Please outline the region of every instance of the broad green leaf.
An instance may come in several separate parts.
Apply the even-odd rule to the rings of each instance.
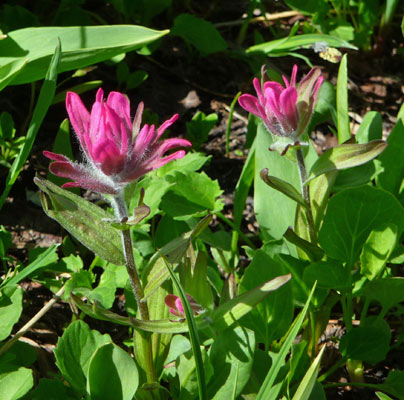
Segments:
[[[341,261],[346,262],[352,266],[358,259],[363,246],[367,239],[371,231],[378,228],[383,224],[389,223],[396,224],[398,228],[398,238],[404,230],[404,210],[396,199],[388,192],[368,186],[363,186],[357,188],[347,189],[335,195],[329,202],[326,214],[319,235],[319,243],[328,256]]]
[[[302,197],[301,193],[293,186],[287,182],[273,176],[269,176],[267,167],[261,171],[260,176],[263,181],[269,186],[274,189],[282,193],[302,206],[306,208],[307,206]]]
[[[256,149],[255,162],[254,195],[254,209],[260,228],[266,237],[278,239],[282,237],[287,228],[294,225],[296,209],[296,202],[287,197],[282,193],[270,187],[262,181],[260,174],[263,169],[267,168],[270,175],[287,182],[294,187],[297,191],[300,190],[300,181],[296,163],[285,156],[281,157],[277,152],[268,150],[269,146],[273,143],[271,136],[262,123],[258,127],[255,148]],[[317,156],[311,145],[310,150],[306,157],[306,161],[309,167]]]
[[[356,47],[345,41],[337,37],[323,34],[300,34],[295,36],[291,36],[283,39],[278,39],[249,47],[246,51],[248,53],[254,53],[258,52],[267,54],[276,53],[283,53],[287,51],[292,51],[300,49],[303,47],[310,47],[317,42],[325,42],[330,47],[340,47],[356,49]]]
[[[185,336],[181,335],[174,335],[170,343],[170,347],[169,352],[165,361],[165,365],[171,362],[176,360],[180,355],[190,350],[191,350],[191,345],[189,341]]]
[[[8,285],[0,291],[0,316],[1,314],[0,323],[0,341],[6,339],[10,334],[15,323],[19,320],[22,310],[22,302],[23,292],[21,288],[14,285]]]
[[[382,122],[382,118],[380,113],[375,111],[370,111],[365,115],[355,136],[357,143],[364,144],[370,142],[374,140],[378,140],[382,139],[382,128],[383,130]]]
[[[30,392],[27,397],[27,400],[42,400],[44,399],[49,400],[77,400],[77,398],[70,388],[69,388],[58,379],[53,379],[41,378],[37,386],[34,391]]]
[[[170,34],[182,37],[186,42],[192,45],[200,52],[204,55],[206,55],[225,50],[228,47],[225,41],[213,24],[203,19],[190,14],[181,14],[175,18],[173,27]]]
[[[215,339],[209,352],[209,356],[213,367],[213,375],[209,382],[208,393],[208,398],[213,400],[223,400],[236,399],[240,394],[249,379],[253,363],[254,350],[255,346],[255,337],[254,332],[248,329],[238,326],[233,329],[228,329],[220,333]]]
[[[307,311],[311,301],[312,296],[315,290],[315,285],[314,285],[305,305],[303,309],[295,320],[290,328],[288,333],[279,352],[275,354],[272,358],[272,364],[270,369],[257,395],[256,400],[264,400],[272,398],[277,398],[277,394],[275,397],[271,397],[272,390],[275,386],[274,384],[277,377],[281,368],[285,363],[286,357],[295,339],[299,332],[304,319],[305,319]],[[281,387],[275,392],[280,392]]]
[[[338,73],[337,89],[336,94],[337,116],[338,138],[338,142],[341,144],[345,142],[351,138],[350,125],[349,121],[348,108],[348,75],[347,60],[347,56],[345,53],[340,62],[340,65]]]
[[[52,245],[43,252],[32,262],[18,273],[14,275],[9,279],[5,279],[0,285],[2,288],[14,285],[18,283],[22,280],[32,275],[40,269],[44,268],[49,267],[53,264],[58,260],[58,256],[56,252],[58,245]]]
[[[374,179],[376,171],[375,164],[377,161],[377,159],[355,167],[342,170],[334,172],[338,174],[335,182],[333,188],[333,192],[338,192],[342,190],[354,187],[365,185],[370,183]]]
[[[112,26],[92,26],[27,28],[9,32],[6,39],[0,41],[0,53],[2,57],[0,63],[0,68],[5,65],[16,60],[28,59],[29,61],[25,68],[13,79],[12,84],[21,84],[43,79],[59,38],[63,48],[62,57],[58,69],[59,73],[84,67],[107,60],[117,55],[135,50],[164,36],[169,30],[158,31],[135,25],[116,25]]]
[[[0,363],[0,398],[3,400],[17,400],[22,398],[34,385],[33,370],[22,367],[17,369],[14,367],[5,363]]]
[[[109,335],[102,335],[97,331],[90,329],[87,324],[80,320],[70,324],[61,338],[59,338],[57,346],[54,351],[56,360],[56,364],[63,375],[72,386],[81,393],[85,393],[86,387],[86,382],[90,365],[91,358],[98,348],[107,343],[111,342]]]
[[[381,170],[380,174],[377,177],[377,185],[397,196],[401,190],[404,174],[404,130],[403,119],[399,119],[387,139],[388,147],[380,156],[377,161],[377,165]]]
[[[216,124],[218,120],[218,114],[214,113],[207,115],[201,111],[197,111],[194,115],[191,121],[186,123],[187,137],[191,142],[194,149],[198,150],[202,144],[206,142],[208,138],[209,133]]]
[[[293,400],[309,400],[311,394],[317,378],[320,367],[320,362],[326,346],[324,345],[318,354],[300,383],[292,399]]]
[[[6,64],[0,64],[0,91],[10,84],[15,77],[21,72],[28,62],[28,58],[20,58],[13,60]]]
[[[174,193],[185,198],[195,205],[214,211],[220,211],[223,207],[222,203],[217,201],[217,199],[222,193],[222,192],[217,181],[209,178],[204,172],[200,173],[193,172],[183,173],[178,171],[172,176],[168,176],[167,179],[170,183],[175,184],[170,188]]]
[[[92,400],[132,400],[135,393],[138,387],[139,381],[139,374],[135,362],[130,355],[119,347],[112,343],[108,343],[97,349],[90,362],[88,373],[87,387]]]
[[[291,279],[291,274],[279,276],[254,288],[243,293],[219,306],[212,314],[211,318],[216,329],[221,330],[231,326],[241,318],[255,308],[256,305],[261,303],[271,292],[275,291],[286,283]]]
[[[158,175],[156,176],[162,177],[169,174],[173,174],[177,171],[188,172],[192,172],[197,171],[205,164],[211,159],[211,157],[199,152],[193,152],[191,153],[187,153],[183,158],[174,160],[158,169],[154,172]]]
[[[384,313],[386,311],[395,305],[404,301],[404,278],[398,277],[393,278],[382,278],[376,279],[368,283],[363,287],[361,289],[358,294],[365,296],[368,301],[376,301],[382,305]]]
[[[308,181],[322,174],[333,171],[348,168],[350,168],[364,164],[381,154],[387,146],[387,142],[380,140],[376,140],[371,142],[362,144],[343,144],[325,151],[313,165],[310,171]]]
[[[386,263],[394,249],[397,242],[397,226],[391,223],[380,226],[371,232],[364,245],[360,256],[361,268],[361,274],[365,276],[370,280],[374,279],[376,277],[381,275]]]
[[[389,374],[383,384],[377,385],[375,389],[384,391],[396,397],[400,400],[404,400],[404,371],[393,370],[389,372]]]
[[[312,263],[304,269],[304,275],[303,273],[304,280],[308,286],[312,286],[315,281],[317,281],[317,288],[321,289],[343,291],[349,290],[351,287],[349,270],[340,263],[335,261],[321,261],[314,263]]]
[[[8,194],[16,180],[24,164],[28,157],[34,143],[37,134],[44,118],[50,106],[56,90],[57,69],[61,58],[61,45],[55,37],[55,41],[53,42],[51,55],[53,55],[51,59],[47,60],[45,72],[46,71],[45,80],[41,88],[37,102],[33,112],[29,127],[26,136],[25,142],[13,163],[9,171],[5,184],[5,188],[0,199],[0,209],[1,209]],[[1,47],[5,40],[0,40],[0,54],[4,54]],[[32,44],[32,38],[30,38]]]
[[[293,319],[293,314],[294,308],[291,283],[277,290],[269,296],[259,302],[242,320],[242,324],[255,331],[257,341],[265,344],[266,349],[272,341],[281,338],[287,331]],[[273,260],[262,249],[255,252],[252,262],[245,271],[239,286],[239,291],[240,295],[244,295],[255,288],[259,286],[262,281],[270,281],[280,275],[288,272],[281,264]]]
[[[384,360],[390,347],[390,341],[391,337],[390,328],[387,322],[380,318],[372,317],[367,319],[358,327],[353,328],[342,337],[339,346],[339,348],[344,358],[356,360],[359,360],[373,364]]]
[[[70,233],[85,246],[97,255],[105,260],[117,265],[125,264],[125,261],[122,249],[122,242],[119,232],[110,225],[106,220],[110,220],[112,215],[94,204],[87,201],[81,197],[59,187],[48,181],[37,178],[35,178],[35,182],[42,192],[41,197],[42,205],[46,214],[57,221]]]

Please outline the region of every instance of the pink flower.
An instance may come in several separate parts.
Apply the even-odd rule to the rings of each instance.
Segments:
[[[256,77],[253,82],[258,97],[247,94],[243,94],[239,99],[239,104],[247,111],[261,118],[268,130],[273,134],[280,137],[288,137],[294,140],[304,132],[309,122],[316,102],[319,89],[323,81],[323,77],[319,68],[313,68],[296,86],[297,66],[294,65],[290,82],[283,76],[285,88],[279,82],[269,81],[261,85]]]
[[[177,120],[178,114],[166,121],[157,129],[152,125],[145,125],[140,130],[143,110],[143,103],[139,104],[133,122],[130,117],[130,101],[120,92],[111,92],[105,102],[103,89],[99,88],[90,114],[79,97],[75,92],[68,92],[66,98],[66,107],[71,123],[78,138],[87,162],[83,164],[73,162],[64,156],[47,151],[42,152],[46,157],[54,161],[50,165],[50,171],[57,176],[68,178],[74,181],[63,185],[63,187],[80,187],[98,192],[117,195],[125,185],[139,178],[147,173],[164,165],[172,160],[181,158],[185,155],[185,151],[181,150],[165,156],[166,152],[174,148],[192,146],[188,140],[176,138],[159,141],[165,130]]]
[[[170,294],[165,297],[165,303],[169,308],[170,313],[177,317],[181,318],[185,318],[185,314],[184,310],[183,305],[180,298],[174,294]],[[187,297],[189,301],[194,315],[196,315],[200,314],[203,310],[202,306],[197,303],[188,293]]]

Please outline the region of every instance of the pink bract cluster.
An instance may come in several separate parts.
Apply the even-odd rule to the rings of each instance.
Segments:
[[[45,156],[54,161],[50,165],[50,171],[57,176],[68,178],[74,181],[66,183],[62,187],[80,187],[98,192],[115,195],[119,193],[125,185],[139,178],[147,173],[164,165],[172,160],[182,158],[186,151],[180,150],[165,156],[166,152],[174,148],[192,146],[188,140],[176,138],[159,140],[167,128],[171,126],[178,118],[178,113],[166,121],[157,129],[152,125],[145,124],[141,129],[141,124],[143,109],[143,103],[139,104],[133,122],[130,117],[130,101],[120,92],[111,92],[105,102],[103,89],[99,89],[96,95],[96,99],[90,114],[79,97],[75,92],[67,92],[66,106],[70,121],[78,138],[86,159],[86,164],[81,164],[73,162],[63,155],[46,151],[42,152]]]
[[[298,66],[294,65],[290,81],[284,76],[282,77],[286,86],[284,87],[278,82],[271,81],[265,82],[262,86],[256,77],[253,82],[258,97],[248,94],[243,94],[239,99],[239,104],[246,110],[262,119],[267,129],[273,134],[280,137],[289,137],[294,140],[304,132],[310,120],[314,107],[319,89],[323,81],[323,77],[319,68],[314,68],[296,85],[297,67]]]

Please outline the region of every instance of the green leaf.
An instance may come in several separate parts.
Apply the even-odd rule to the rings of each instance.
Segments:
[[[346,168],[350,168],[364,164],[378,156],[384,151],[387,146],[387,142],[380,140],[376,140],[371,142],[362,144],[343,144],[325,151],[313,165],[310,172],[307,182],[322,174],[329,172]]]
[[[22,367],[16,369],[13,366],[2,363],[0,365],[0,398],[3,400],[18,400],[23,396],[32,388],[34,384],[33,375],[33,370]]]
[[[214,26],[213,24],[201,18],[196,17],[190,14],[181,14],[175,18],[173,27],[171,31],[171,35],[176,35],[181,37],[188,43],[192,45],[200,52],[204,55],[206,55],[225,50],[227,46],[226,42]]]
[[[396,397],[400,400],[404,400],[404,371],[393,370],[389,372],[389,373],[384,383],[377,385],[377,390],[382,390]]]
[[[338,142],[341,144],[345,142],[351,138],[348,110],[348,77],[347,60],[347,56],[345,53],[340,61],[340,65],[338,73],[337,90],[336,94],[337,108],[337,116],[338,138]]]
[[[404,130],[403,119],[399,119],[387,139],[388,147],[380,156],[377,161],[377,164],[381,170],[380,174],[377,177],[377,184],[382,188],[392,193],[397,196],[400,193],[404,174]]]
[[[245,315],[255,308],[255,306],[263,301],[271,292],[275,291],[286,283],[291,279],[291,274],[279,276],[239,295],[221,305],[212,313],[211,318],[216,329],[221,330],[231,326]]]
[[[307,400],[309,399],[316,381],[320,367],[320,362],[326,346],[324,345],[318,354],[303,378],[300,383],[292,399],[293,400]]]
[[[61,103],[65,101],[67,92],[70,91],[74,92],[80,95],[89,91],[94,90],[102,86],[103,82],[102,80],[93,80],[95,81],[84,82],[77,85],[73,86],[68,89],[58,92],[54,97],[53,102],[52,100],[52,105],[55,104]],[[73,159],[73,156],[67,156],[71,159]],[[77,77],[78,75],[74,74],[76,75],[72,75]],[[67,155],[68,154],[62,153],[63,154]],[[55,150],[52,151],[55,152]]]
[[[375,111],[370,111],[365,115],[355,136],[356,142],[362,144],[367,143],[374,140],[378,140],[382,139],[382,118],[380,113]]]
[[[352,266],[358,259],[363,246],[372,230],[377,229],[383,224],[389,223],[396,224],[398,228],[398,236],[400,236],[404,228],[404,210],[396,199],[388,192],[368,186],[363,186],[357,188],[347,189],[335,195],[329,202],[326,214],[319,235],[319,243],[329,257],[346,262]]]
[[[315,261],[321,260],[324,256],[324,252],[322,249],[308,241],[307,241],[299,236],[290,228],[288,228],[284,235],[284,238],[295,245],[300,249],[308,256],[310,260]]]
[[[24,68],[28,62],[28,58],[19,58],[4,64],[0,65],[0,91],[9,85],[12,81]]]
[[[45,399],[50,400],[76,400],[76,398],[69,388],[58,379],[49,379],[43,378],[39,380],[39,383],[35,390],[29,393],[27,400],[41,400]]]
[[[188,326],[190,340],[195,363],[198,388],[199,400],[208,400],[207,393],[206,378],[200,345],[199,335],[191,307],[185,291],[181,285],[180,281],[174,273],[170,264],[164,259],[172,281],[178,292],[183,306],[187,324]]]
[[[390,347],[390,341],[391,337],[390,328],[387,322],[380,318],[372,317],[367,319],[358,327],[354,327],[342,337],[339,346],[341,352],[344,358],[359,360],[373,364],[384,360]]]
[[[275,189],[296,202],[306,208],[307,206],[302,197],[300,192],[293,186],[287,182],[273,176],[268,176],[268,169],[266,168],[261,171],[260,175],[262,180],[269,186],[274,189]]]
[[[345,41],[337,37],[323,34],[301,34],[294,36],[290,36],[286,38],[278,39],[253,46],[246,49],[246,53],[263,53],[267,54],[276,53],[283,53],[287,51],[292,51],[301,49],[302,47],[309,48],[315,43],[320,42],[326,42],[329,47],[340,47],[356,49],[356,47]]]
[[[117,230],[112,227],[107,221],[111,219],[112,215],[101,208],[70,192],[59,187],[48,181],[37,178],[33,179],[41,191],[41,199],[42,205],[46,214],[57,221],[70,233],[86,247],[102,258],[114,264],[119,265],[125,264],[125,260],[122,249],[122,243],[121,238]]]
[[[22,301],[23,293],[22,289],[14,285],[7,285],[7,287],[3,288],[0,293],[0,312],[1,316],[0,321],[0,341],[6,339],[10,334],[15,323],[19,320],[22,310]]]
[[[267,150],[273,142],[271,136],[262,123],[259,123],[255,146],[256,151],[255,160],[254,199],[254,209],[260,228],[264,233],[266,237],[278,239],[282,237],[287,228],[294,225],[296,210],[296,202],[287,197],[282,193],[268,186],[261,178],[260,173],[264,168],[268,168],[270,175],[289,183],[297,190],[300,188],[300,180],[296,163],[286,157],[282,157],[276,152]],[[317,157],[314,150],[311,147],[307,159],[309,164]]]
[[[317,288],[321,289],[343,291],[349,290],[351,287],[349,270],[340,263],[331,261],[321,261],[314,263],[312,263],[304,269],[303,277],[306,284],[311,287],[316,280],[317,282]]]
[[[242,321],[243,325],[255,331],[256,337],[258,342],[264,343],[267,348],[273,340],[277,340],[284,335],[290,326],[293,319],[293,312],[294,308],[291,283],[277,290],[269,296],[257,303],[256,307],[244,317]],[[263,281],[268,281],[288,272],[281,264],[275,261],[262,250],[257,250],[255,253],[251,263],[246,270],[240,283],[239,288],[240,295],[245,294],[257,287]]]
[[[201,173],[191,172],[183,173],[178,171],[172,176],[168,176],[167,179],[170,183],[175,184],[170,188],[174,193],[185,198],[195,205],[200,206],[206,209],[214,211],[220,211],[223,207],[222,203],[215,200],[223,193],[217,181],[210,178],[203,172]]]
[[[8,194],[16,180],[24,164],[27,159],[35,140],[37,133],[50,106],[56,89],[57,70],[61,56],[61,44],[55,39],[52,45],[52,59],[47,60],[46,66],[47,70],[44,83],[41,88],[39,96],[35,107],[31,119],[24,143],[18,155],[14,161],[9,171],[6,181],[4,190],[0,199],[0,209],[1,209]],[[5,41],[10,39],[9,35],[8,38],[4,40],[0,40],[0,54],[6,54],[1,49]],[[33,42],[30,36],[31,43]],[[55,51],[55,44],[57,44]]]
[[[404,301],[404,278],[398,277],[394,278],[384,278],[376,279],[368,283],[363,287],[361,289],[358,294],[366,297],[367,301],[377,301],[382,305],[384,314],[388,310],[395,305]]]
[[[285,360],[300,329],[307,312],[312,296],[315,290],[315,285],[314,285],[305,305],[303,309],[293,323],[279,352],[275,354],[272,359],[272,364],[270,369],[257,395],[256,400],[263,400],[273,398],[277,398],[277,394],[275,397],[271,397],[272,390],[275,386],[274,385],[276,379],[282,366],[285,364]]]
[[[202,144],[206,142],[208,138],[209,133],[216,124],[218,120],[218,114],[214,113],[207,115],[201,111],[197,111],[194,115],[191,121],[186,123],[187,137],[191,141],[193,148],[198,150]]]
[[[92,357],[89,367],[88,374],[88,390],[92,400],[132,400],[139,383],[139,374],[135,363],[128,353],[112,343],[108,343],[99,348]]]
[[[182,322],[173,322],[168,319],[160,320],[150,320],[146,321],[122,316],[100,307],[97,303],[91,304],[83,302],[78,296],[71,294],[71,298],[77,307],[86,314],[93,318],[118,324],[137,328],[149,332],[164,333],[168,334],[183,333],[188,331],[187,324]],[[207,324],[201,317],[198,317],[197,322],[200,329],[206,328]]]
[[[245,208],[247,198],[254,178],[255,156],[255,141],[250,150],[244,165],[235,189],[234,198],[234,204],[233,208],[234,218],[234,223],[237,229],[240,227],[243,216],[243,212]]]
[[[27,66],[12,80],[12,84],[21,84],[43,79],[59,38],[63,48],[62,57],[58,69],[59,73],[81,68],[107,60],[117,55],[135,50],[162,37],[167,34],[168,30],[158,31],[135,25],[116,25],[112,26],[92,26],[27,28],[9,32],[6,39],[0,41],[0,52],[3,56],[0,62],[0,68],[9,63],[18,60],[29,60]]]
[[[220,333],[215,339],[210,349],[209,356],[214,369],[212,377],[209,382],[208,395],[208,399],[223,400],[236,399],[240,394],[249,379],[253,363],[255,343],[255,337],[254,332],[248,329],[238,326],[233,329],[228,329]]]
[[[371,232],[364,245],[360,256],[361,268],[361,274],[365,276],[370,280],[374,279],[376,277],[381,275],[384,268],[397,243],[397,225],[390,223],[380,226]]]
[[[14,285],[32,275],[39,270],[44,268],[49,267],[53,264],[58,260],[58,256],[56,252],[58,245],[52,245],[43,252],[32,262],[21,271],[17,274],[13,275],[10,279],[5,279],[0,285],[1,288]]]
[[[70,324],[61,338],[59,338],[57,346],[54,351],[56,360],[56,364],[63,375],[75,389],[81,393],[85,393],[86,387],[86,382],[90,365],[91,358],[98,348],[107,343],[111,342],[109,335],[101,335],[98,331],[92,330],[83,321],[79,320]]]

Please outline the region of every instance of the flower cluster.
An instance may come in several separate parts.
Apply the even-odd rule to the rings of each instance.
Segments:
[[[258,97],[248,94],[243,94],[239,99],[239,104],[247,111],[261,118],[269,132],[279,137],[287,137],[295,141],[305,130],[310,120],[314,107],[319,89],[323,81],[319,68],[314,68],[296,85],[297,67],[298,66],[294,65],[290,82],[285,76],[282,77],[286,87],[277,82],[271,81],[266,82],[261,85],[256,77],[253,82]]]
[[[163,133],[178,119],[178,113],[166,121],[157,129],[152,125],[145,124],[141,129],[141,124],[143,109],[143,103],[139,104],[133,122],[130,117],[130,104],[128,100],[121,92],[111,92],[105,102],[103,89],[99,89],[90,114],[79,97],[75,92],[67,92],[66,106],[70,121],[78,138],[86,160],[83,164],[73,162],[63,155],[45,151],[44,155],[55,162],[50,163],[50,171],[57,176],[68,178],[74,181],[66,183],[62,187],[80,187],[102,193],[117,195],[125,185],[139,178],[145,174],[164,165],[172,160],[181,158],[186,154],[182,149],[169,155],[164,154],[174,148],[192,146],[188,140],[176,138],[159,141]]]

